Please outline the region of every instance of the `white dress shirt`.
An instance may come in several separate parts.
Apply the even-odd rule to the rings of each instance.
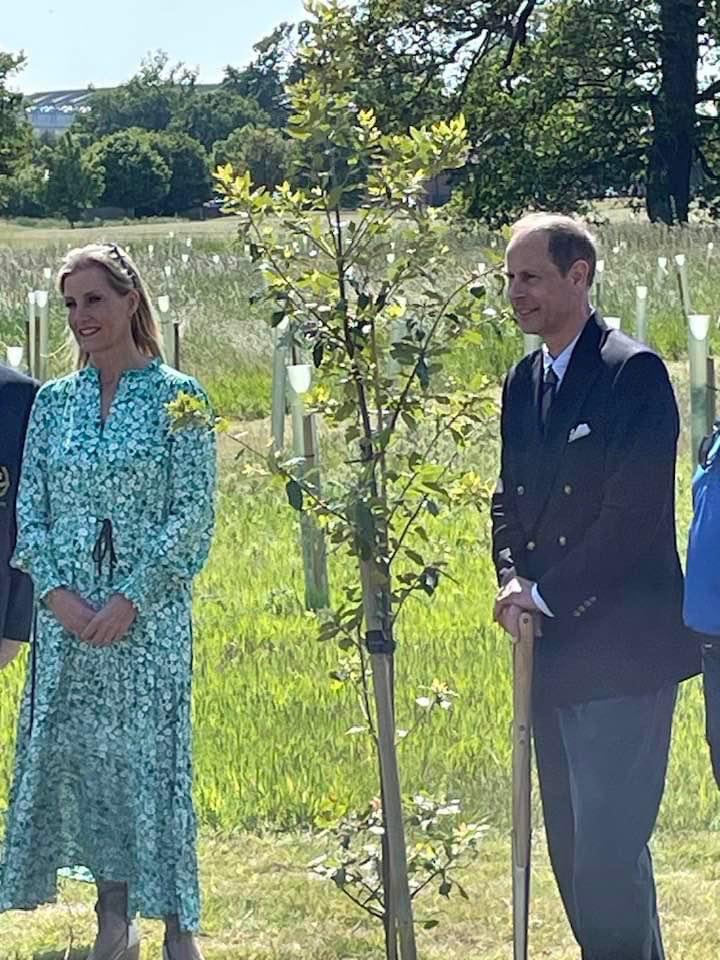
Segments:
[[[561,352],[557,357],[553,358],[550,354],[546,344],[542,344],[543,373],[546,374],[549,368],[552,368],[558,380],[557,390],[559,389],[568,367],[574,348],[580,337],[581,333],[578,334]]]

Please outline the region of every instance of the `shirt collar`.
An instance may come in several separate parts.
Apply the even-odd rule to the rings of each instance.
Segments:
[[[558,379],[558,387],[562,380],[569,365],[573,350],[581,335],[582,329],[578,334],[564,349],[558,356],[554,358],[550,355],[546,344],[542,343],[543,374],[545,375],[549,368],[552,368]]]

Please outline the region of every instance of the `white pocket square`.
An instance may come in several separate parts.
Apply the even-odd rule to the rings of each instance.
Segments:
[[[568,443],[571,443],[590,434],[591,432],[589,425],[586,423],[579,424],[570,431],[568,438]]]

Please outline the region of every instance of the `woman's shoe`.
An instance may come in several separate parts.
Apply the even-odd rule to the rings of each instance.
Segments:
[[[127,887],[126,883],[98,882],[98,899],[95,908],[98,919],[98,932],[93,949],[86,960],[140,960],[139,932],[136,922],[127,920]]]
[[[204,960],[195,936],[190,932],[180,930],[179,923],[177,916],[165,917],[165,937],[163,945],[163,960]]]

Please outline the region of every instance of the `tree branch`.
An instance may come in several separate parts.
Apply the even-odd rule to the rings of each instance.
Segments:
[[[704,174],[709,179],[715,181],[720,180],[720,175],[713,170],[708,161],[705,155],[701,149],[697,148],[696,152]]]
[[[720,95],[720,78],[712,83],[702,91],[699,92],[696,99],[696,103],[701,103],[713,100]]]
[[[526,5],[519,17],[512,36],[510,47],[502,68],[506,70],[511,66],[517,47],[525,42],[527,35],[527,24],[537,4],[537,0],[527,0]]]
[[[363,909],[371,915],[378,919],[384,919],[384,913],[376,909],[369,906],[368,903],[362,901],[347,890],[345,886],[339,886],[338,888],[354,903],[358,906]]]

